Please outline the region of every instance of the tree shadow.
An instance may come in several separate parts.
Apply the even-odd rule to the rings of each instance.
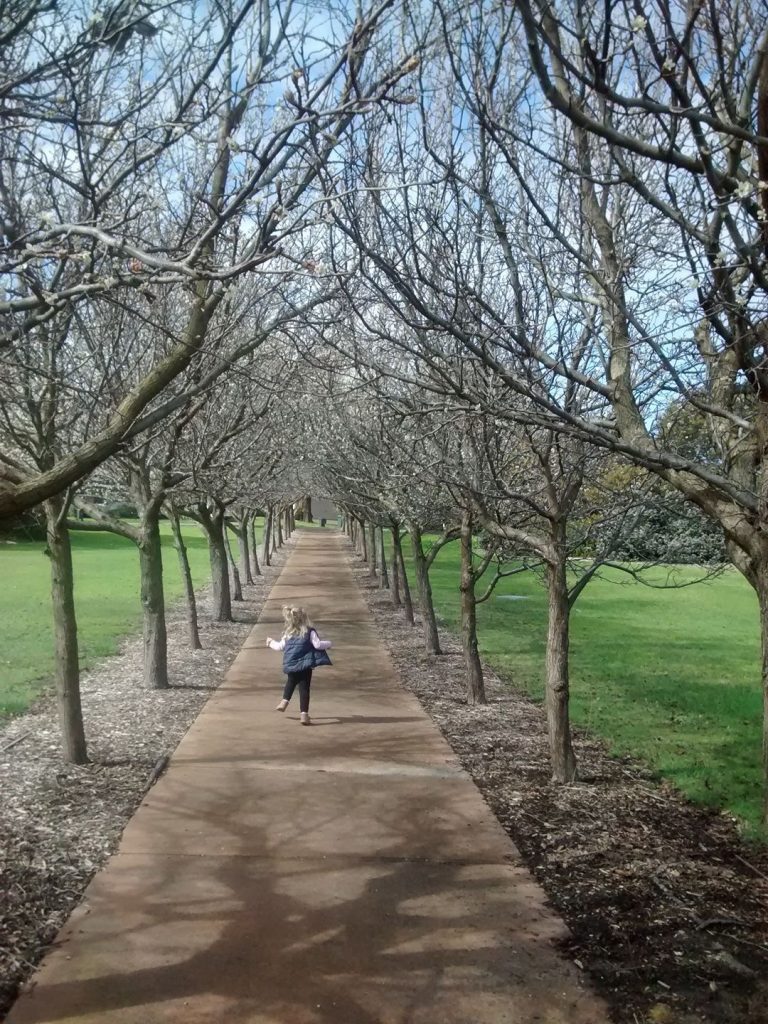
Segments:
[[[129,1011],[115,1020],[133,1020],[139,1008],[147,1020],[180,1018],[184,1006],[190,1019],[226,1020],[228,1024],[247,1024],[257,1019],[292,1024],[380,1024],[384,1021],[453,1024],[496,1024],[503,1020],[545,1020],[553,1024],[598,1024],[590,997],[580,1009],[581,996],[575,983],[564,993],[564,966],[552,948],[560,930],[540,920],[541,906],[531,909],[531,889],[517,870],[504,865],[467,861],[451,863],[409,859],[402,851],[420,846],[424,824],[418,819],[396,822],[401,837],[397,849],[376,857],[289,857],[284,849],[269,855],[248,856],[255,835],[230,827],[231,854],[214,859],[208,856],[118,855],[89,890],[87,911],[75,914],[37,988],[18,1002],[7,1024],[103,1017]]]
[[[220,687],[215,683],[209,684],[201,684],[169,683],[166,689],[178,691],[215,691]]]
[[[420,721],[417,716],[405,716],[383,717],[363,715],[328,716],[317,716],[310,711],[312,726],[319,728],[331,726],[363,724],[367,725],[405,723]],[[298,720],[296,716],[285,712],[285,718]]]

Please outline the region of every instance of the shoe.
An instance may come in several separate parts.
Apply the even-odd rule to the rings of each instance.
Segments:
[[[311,725],[311,720],[308,713],[302,712],[300,716],[300,724],[307,726]]]
[[[276,706],[275,710],[281,712],[285,711],[288,705],[288,701],[282,699],[279,704]]]

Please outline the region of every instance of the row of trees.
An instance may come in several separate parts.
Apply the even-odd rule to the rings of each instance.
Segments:
[[[397,101],[403,79],[416,67],[411,53],[385,34],[400,9],[395,0],[383,0],[352,10],[343,4],[231,0],[203,6],[192,0],[150,5],[137,0],[89,4],[36,0],[5,4],[0,14],[0,202],[2,209],[0,248],[0,519],[43,507],[51,568],[59,707],[65,757],[79,763],[87,758],[80,700],[70,529],[110,530],[135,545],[140,563],[146,686],[168,686],[160,516],[171,520],[189,600],[191,642],[199,644],[193,595],[179,517],[196,518],[210,544],[215,619],[228,619],[240,585],[227,529],[238,537],[239,571],[247,582],[259,569],[253,529],[256,508],[266,512],[262,561],[292,528],[290,501],[295,486],[285,455],[290,428],[274,398],[291,385],[288,329],[323,309],[337,286],[317,272],[312,254],[321,217],[319,170],[332,167],[340,141],[363,111]],[[112,515],[94,496],[115,496],[137,509],[137,520]]]
[[[198,397],[231,369],[251,360],[265,339],[328,299],[328,282],[316,278],[312,256],[317,226],[322,220],[320,170],[333,174],[336,150],[348,129],[364,111],[397,101],[402,79],[415,68],[415,57],[384,34],[399,5],[386,0],[352,11],[344,4],[295,5],[292,0],[230,0],[203,9],[195,0],[152,6],[132,0],[102,6],[38,1],[4,5],[0,27],[0,103],[4,129],[0,141],[2,223],[0,343],[2,385],[38,406],[35,445],[14,444],[0,459],[0,515],[7,516],[51,499],[98,467],[126,443]],[[66,402],[75,389],[86,397],[86,411],[73,416]],[[15,406],[4,417],[13,437]],[[319,18],[326,28],[319,37],[312,27]]]
[[[567,781],[575,771],[567,730],[567,624],[570,607],[600,564],[639,541],[633,522],[680,513],[715,558],[721,545],[755,589],[761,611],[768,776],[768,488],[766,473],[766,257],[768,253],[768,41],[765,0],[733,5],[520,0],[517,4],[383,1],[365,8],[257,0],[221,3],[203,13],[193,0],[153,8],[128,0],[96,12],[40,1],[8,6],[0,25],[3,223],[0,384],[5,445],[0,456],[0,516],[45,502],[52,545],[79,483],[112,459],[143,513],[134,543],[151,548],[155,495],[186,486],[217,466],[243,403],[248,438],[263,455],[262,373],[295,382],[295,403],[278,387],[288,424],[276,453],[292,447],[296,458],[260,470],[287,499],[308,447],[357,527],[357,539],[380,557],[371,525],[409,533],[431,648],[439,643],[427,596],[430,558],[419,537],[425,528],[445,524],[446,536],[463,538],[467,649],[471,653],[473,596],[483,587],[478,570],[514,557],[541,565],[551,602],[548,671],[554,775]],[[214,439],[190,456],[181,454],[208,420]],[[245,397],[221,402],[217,388],[242,383]],[[588,557],[574,582],[565,569],[573,553]],[[481,562],[471,560],[471,539],[483,536]],[[197,512],[215,531],[218,509]]]
[[[169,520],[185,592],[190,646],[201,647],[195,591],[186,549],[182,520],[194,521],[207,539],[211,573],[211,616],[217,623],[233,620],[233,601],[243,601],[242,583],[251,584],[296,527],[292,503],[285,493],[287,473],[281,417],[271,409],[272,395],[259,388],[261,404],[255,405],[254,387],[213,392],[193,409],[183,411],[156,434],[145,434],[134,446],[104,463],[81,490],[73,487],[59,499],[47,502],[47,548],[52,570],[52,590],[56,651],[56,685],[64,755],[74,764],[87,761],[86,737],[79,693],[78,647],[71,530],[107,531],[123,537],[137,548],[144,641],[144,683],[147,688],[161,690],[171,685],[168,668],[161,519]],[[118,516],[106,497],[128,498],[137,516]],[[257,517],[261,531],[261,546],[258,539]]]
[[[407,571],[411,574],[427,652],[442,654],[429,572],[444,545],[456,542],[460,549],[460,613],[468,702],[485,703],[483,674],[478,652],[477,605],[490,598],[499,580],[530,569],[540,574],[549,598],[546,662],[546,687],[553,779],[567,783],[577,776],[569,724],[569,634],[571,610],[591,580],[608,566],[659,587],[679,585],[673,572],[663,585],[649,568],[672,561],[681,537],[689,541],[692,525],[706,536],[706,522],[698,513],[674,506],[647,472],[628,472],[617,458],[545,427],[498,417],[461,400],[436,400],[434,394],[381,368],[374,373],[341,359],[337,348],[326,351],[323,386],[326,396],[318,420],[308,419],[322,473],[315,486],[324,486],[345,514],[345,528],[358,551],[412,625],[414,616]],[[648,519],[664,510],[666,543],[656,537],[658,559],[642,563],[616,560],[628,546],[642,544]],[[701,580],[722,570],[723,548],[715,545],[710,564],[702,566]],[[477,366],[473,372],[486,376],[484,388],[494,387],[493,374]],[[376,340],[359,338],[369,360]],[[456,361],[456,371],[467,375],[466,361]]]

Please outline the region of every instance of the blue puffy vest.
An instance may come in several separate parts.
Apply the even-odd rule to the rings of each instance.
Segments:
[[[314,630],[310,629],[302,636],[287,638],[283,654],[283,672],[288,673],[295,673],[310,670],[320,665],[327,665],[331,664],[330,658],[325,651],[318,651],[313,647],[311,637]]]

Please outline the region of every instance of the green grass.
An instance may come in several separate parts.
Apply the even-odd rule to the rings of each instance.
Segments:
[[[744,823],[748,833],[757,832],[761,811],[761,734],[762,712],[758,611],[754,592],[734,569],[711,582],[676,590],[651,589],[616,571],[609,580],[593,580],[574,606],[571,622],[571,713],[573,722],[603,736],[615,752],[635,754],[696,802],[730,811]],[[498,672],[536,698],[543,699],[547,605],[544,585],[533,573],[524,573],[500,582],[496,595],[477,609],[481,654]],[[455,629],[459,616],[459,547],[453,543],[438,555],[431,574],[436,608],[445,623]],[[680,580],[697,577],[695,568],[680,570]],[[524,600],[503,600],[504,595],[520,595]],[[659,569],[654,578],[660,582],[667,574]]]
[[[42,542],[20,542],[16,544],[0,544],[0,620],[3,624],[0,642],[0,715],[19,714],[51,680],[54,666],[50,598],[50,570]],[[115,653],[122,637],[141,629],[138,556],[135,547],[128,541],[113,534],[72,531],[72,541],[81,666],[88,667],[98,658]],[[202,585],[210,575],[207,544],[196,524],[184,524],[184,535],[195,585]],[[170,526],[165,520],[161,525],[163,546],[165,594],[168,602],[181,597],[183,590],[177,555],[172,546]]]

